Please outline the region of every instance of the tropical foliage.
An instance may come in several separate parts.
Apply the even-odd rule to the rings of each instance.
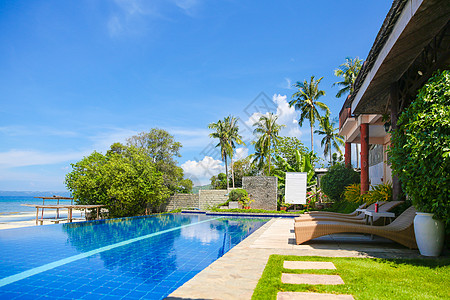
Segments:
[[[317,80],[316,81],[312,75],[309,83],[306,79],[302,82],[298,81],[294,86],[299,90],[292,95],[292,99],[289,103],[290,107],[294,106],[296,110],[300,111],[299,125],[302,126],[305,119],[309,120],[311,131],[311,151],[314,152],[313,135],[313,128],[316,121],[320,119],[320,115],[318,109],[326,112],[330,110],[325,103],[317,101],[320,97],[325,95],[325,91],[319,89],[319,84],[323,77],[322,77]]]
[[[333,86],[337,85],[341,88],[336,95],[337,98],[339,98],[346,94],[350,94],[353,93],[353,86],[357,76],[362,66],[362,61],[357,57],[353,59],[349,57],[347,57],[344,63],[339,66],[334,72],[334,75],[338,77],[342,77],[342,81],[337,82],[333,84]]]
[[[392,185],[389,183],[379,184],[374,186],[366,193],[361,195],[361,185],[356,183],[346,186],[344,192],[344,200],[350,202],[360,204],[364,203],[371,204],[380,201],[393,201],[392,192]]]
[[[361,187],[360,183],[354,183],[345,187],[343,196],[345,201],[355,203],[360,204],[363,202],[363,198],[361,194]]]
[[[247,157],[241,159],[234,162],[233,165],[235,183],[235,187],[242,187],[242,180],[244,176],[253,176],[257,175],[258,171],[252,164],[251,161],[251,157],[247,156]]]
[[[304,146],[304,144],[296,137],[286,137],[280,136],[277,143],[273,147],[272,156],[279,156],[285,160],[289,165],[295,164],[296,160],[296,151],[300,151],[300,154],[304,154],[309,153],[308,148]],[[314,161],[315,157],[310,157]]]
[[[424,212],[434,213],[435,217],[446,222],[447,229],[450,229],[450,117],[450,70],[436,73],[420,90],[417,97],[411,104],[400,116],[397,124],[398,128],[392,132],[392,136],[389,157],[393,171],[399,178],[404,189],[418,210]]]
[[[330,159],[329,161],[331,166],[332,162],[332,150],[333,148],[338,151],[341,156],[342,152],[340,146],[344,146],[344,141],[338,133],[338,128],[334,128],[334,122],[330,122],[329,112],[327,111],[325,116],[320,118],[320,130],[315,130],[314,132],[320,135],[324,136],[321,142],[321,146],[324,147],[324,155],[329,154]]]
[[[346,168],[343,164],[339,163],[337,165],[331,166],[326,174],[321,178],[320,183],[322,191],[333,201],[338,201],[342,200],[344,191],[346,187],[352,184],[360,182],[360,176],[357,172],[350,168]]]
[[[392,201],[393,199],[392,186],[390,183],[383,183],[385,184],[380,184],[372,186],[372,188],[366,193],[362,195],[363,200],[365,203],[370,204],[380,201]]]
[[[336,82],[332,86],[338,85],[341,89],[337,92],[336,97],[339,98],[343,96],[343,95],[352,94],[354,87],[354,83],[358,74],[361,69],[362,65],[362,61],[357,57],[353,59],[349,57],[347,57],[344,63],[339,66],[334,72],[334,75],[338,77],[342,77],[342,81]],[[360,156],[356,155],[356,165],[358,168],[359,162],[359,157]],[[355,143],[356,153],[359,153],[358,148],[358,144]]]
[[[210,123],[207,127],[216,131],[212,133],[211,132],[210,137],[218,139],[219,141],[216,147],[220,147],[221,151],[221,157],[225,164],[227,189],[229,188],[228,171],[228,163],[227,158],[229,157],[231,160],[231,166],[233,167],[232,161],[234,150],[237,144],[245,145],[242,138],[239,134],[239,128],[237,124],[237,118],[232,116],[224,117],[224,120],[220,120],[216,123]],[[233,188],[234,186],[234,173],[232,170],[232,174]]]
[[[241,198],[245,197],[243,196],[248,196],[248,192],[244,189],[237,188],[239,189],[234,189],[230,191],[229,196],[229,201],[241,201]]]
[[[279,139],[279,132],[286,125],[281,125],[277,124],[278,115],[277,116],[269,112],[268,116],[262,115],[258,121],[252,125],[257,127],[254,129],[254,133],[257,137],[257,141],[255,143],[255,153],[253,162],[261,169],[264,165],[264,160],[268,168],[266,175],[270,175],[271,161],[271,152],[272,146],[277,144]]]
[[[111,217],[133,216],[145,213],[148,207],[155,208],[164,202],[170,195],[170,190],[164,183],[164,178],[162,173],[158,171],[156,165],[151,157],[146,154],[142,149],[131,146],[125,146],[118,144],[114,144],[111,150],[105,155],[95,152],[72,165],[73,170],[67,174],[65,182],[68,189],[72,194],[77,204],[105,204]]]
[[[211,180],[211,183],[212,189],[226,189],[227,187],[227,183],[226,174],[224,173],[220,173],[216,176],[212,176],[210,180]]]
[[[144,154],[148,156],[155,165],[156,170],[162,173],[165,186],[173,193],[190,193],[192,189],[192,181],[189,179],[184,179],[183,169],[177,165],[176,157],[181,157],[180,150],[182,147],[181,143],[175,141],[175,138],[165,130],[157,128],[152,128],[149,133],[143,132],[126,140],[128,145],[141,150]],[[116,148],[113,144],[112,149]],[[117,147],[121,148],[119,143]]]

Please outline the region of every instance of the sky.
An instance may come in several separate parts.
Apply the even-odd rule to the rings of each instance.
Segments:
[[[114,142],[125,143],[127,138],[155,127],[165,129],[184,145],[178,163],[195,185],[208,184],[210,177],[224,170],[215,141],[209,137],[208,125],[230,115],[239,117],[239,125],[245,142],[253,139],[251,126],[256,117],[269,112],[277,113],[280,123],[286,125],[280,135],[295,136],[310,148],[309,122],[298,126],[298,113],[287,104],[296,90],[291,86],[297,81],[323,77],[319,87],[327,93],[320,100],[329,106],[332,118],[337,118],[344,100],[335,97],[338,89],[333,83],[340,80],[332,72],[349,57],[366,58],[392,2],[385,0],[300,1],[296,0],[264,1],[233,0],[44,0],[0,1],[0,190],[50,190],[65,191],[64,179],[73,164],[94,151],[105,153]],[[251,147],[238,147],[236,157],[244,157],[252,152]],[[321,156],[320,136],[314,136],[314,149]]]

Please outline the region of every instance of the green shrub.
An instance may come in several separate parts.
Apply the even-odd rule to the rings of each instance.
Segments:
[[[348,202],[361,204],[363,202],[363,198],[361,195],[361,185],[359,184],[354,183],[347,186],[344,190],[344,200]]]
[[[437,219],[443,220],[446,224],[447,229],[450,229],[450,205],[449,201],[450,189],[450,71],[447,70],[437,74],[428,81],[419,92],[417,97],[405,111],[399,117],[397,130],[393,131],[389,156],[393,172],[398,176],[406,193],[411,199],[413,204],[419,211],[433,213]]]
[[[356,183],[360,183],[360,177],[358,173],[352,169],[344,166],[343,164],[339,163],[332,166],[326,174],[322,177],[321,182],[321,189],[328,197],[334,201],[338,201],[342,199],[345,188],[350,185]]]
[[[229,201],[241,201],[241,198],[247,196],[248,196],[247,190],[238,188],[233,190],[229,193]]]
[[[389,183],[384,183],[386,184],[381,184],[373,186],[372,185],[372,189],[362,196],[363,201],[369,204],[376,203],[374,202],[381,201],[391,201],[393,200],[392,191],[392,185]]]

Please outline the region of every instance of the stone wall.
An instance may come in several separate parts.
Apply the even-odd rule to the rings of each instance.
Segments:
[[[175,209],[184,208],[198,208],[199,204],[199,195],[197,194],[175,194],[170,197],[167,202],[161,209],[161,211],[170,211]]]
[[[228,194],[227,190],[200,190],[199,193],[199,204],[198,208],[201,210],[207,210],[207,209],[225,202],[228,200]]]
[[[250,177],[243,177],[243,187],[248,193],[251,198],[256,201],[250,204],[251,208],[258,209],[273,210],[277,210],[277,177],[259,176],[254,176]]]
[[[180,208],[185,209],[189,208],[194,209],[206,210],[214,206],[216,206],[227,201],[228,199],[228,194],[227,190],[200,190],[198,194],[176,194],[170,197],[166,203],[159,208],[159,211],[169,211]]]

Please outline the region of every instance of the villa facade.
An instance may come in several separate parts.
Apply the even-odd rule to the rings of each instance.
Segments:
[[[345,164],[351,164],[351,144],[360,144],[361,178],[361,193],[369,190],[370,186],[386,182],[392,182],[393,186],[394,200],[398,197],[400,190],[400,184],[397,178],[393,176],[390,168],[386,151],[390,144],[390,131],[396,129],[398,116],[411,102],[416,96],[418,91],[436,70],[448,69],[450,65],[450,6],[448,0],[395,0],[384,21],[382,26],[354,84],[354,91],[346,100],[340,112],[339,119],[340,134],[345,138]]]

